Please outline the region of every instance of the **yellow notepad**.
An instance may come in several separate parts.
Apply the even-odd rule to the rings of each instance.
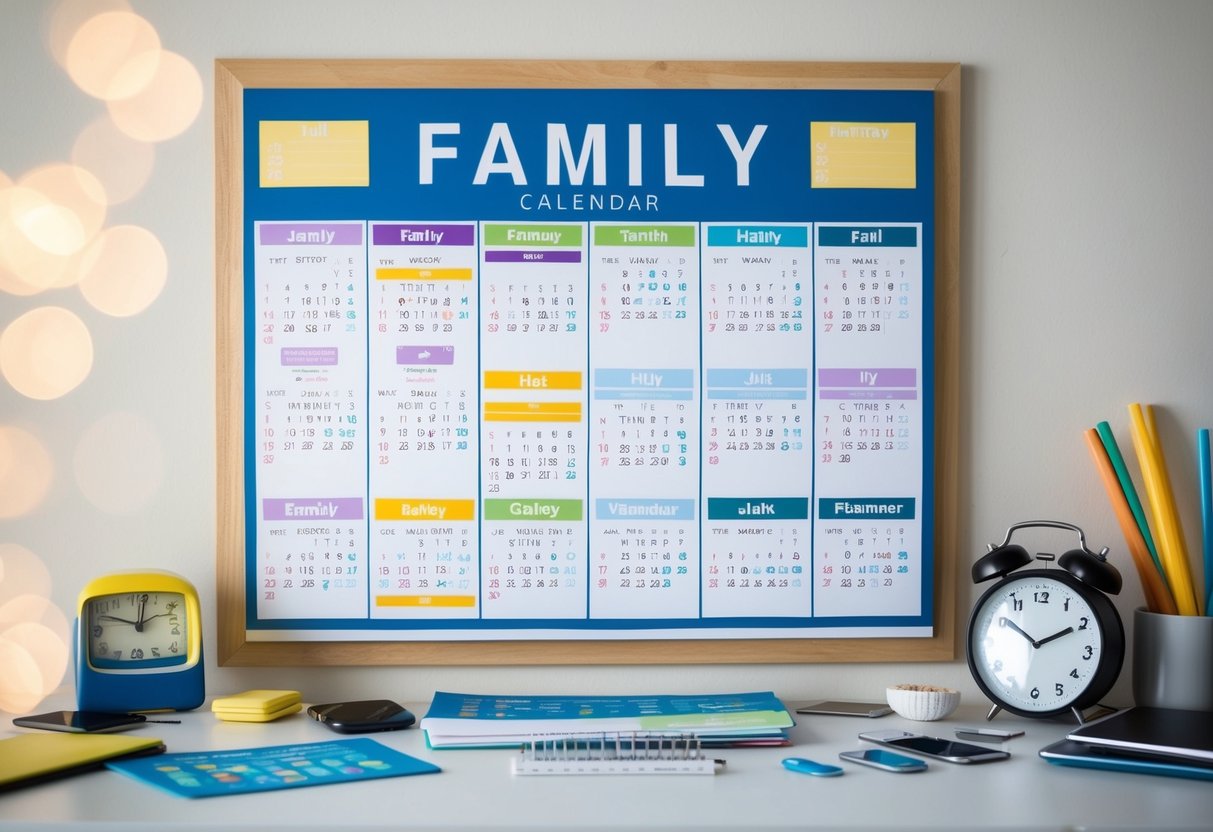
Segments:
[[[159,753],[166,749],[159,738],[122,736],[107,734],[79,734],[46,732],[24,734],[0,740],[0,791],[60,776],[98,768],[106,761],[118,758]]]
[[[257,689],[214,700],[211,708],[217,718],[227,721],[254,722],[268,722],[297,712],[302,709],[300,692],[287,690],[269,690]]]

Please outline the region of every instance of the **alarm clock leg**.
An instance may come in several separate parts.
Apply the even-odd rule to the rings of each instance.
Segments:
[[[994,704],[986,716],[986,721],[991,721],[1002,709],[1000,705]]]

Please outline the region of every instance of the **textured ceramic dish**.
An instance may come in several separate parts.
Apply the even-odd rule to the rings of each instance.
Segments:
[[[960,691],[952,689],[927,685],[903,684],[887,687],[887,700],[890,707],[899,715],[905,718],[918,721],[932,721],[945,718],[957,708],[960,700]]]

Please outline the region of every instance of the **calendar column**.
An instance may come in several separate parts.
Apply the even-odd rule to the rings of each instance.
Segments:
[[[480,368],[483,417],[480,458],[482,482],[482,609],[484,618],[582,618],[587,615],[585,498],[586,494],[586,231],[584,224],[518,224],[486,223],[482,225]]]
[[[809,393],[813,351],[812,333],[807,320],[810,254],[807,225],[707,225],[703,265],[703,369],[705,404],[703,409],[704,617],[809,617],[812,590],[807,575],[811,543],[809,523],[812,448],[808,436],[811,417]]]
[[[479,541],[476,507],[479,488],[477,328],[477,226],[472,223],[376,223],[371,225],[369,311],[373,321],[369,341],[371,454],[370,458],[372,617],[410,619],[476,618],[479,614],[477,561]]]
[[[249,447],[256,452],[256,511],[261,512],[257,544],[257,615],[262,618],[357,618],[367,616],[366,511],[364,495],[366,475],[365,268],[364,227],[363,223],[265,222],[255,224],[253,325],[256,329],[254,412]]]
[[[814,523],[817,549],[814,565],[815,616],[888,616],[921,614],[923,446],[922,380],[923,352],[921,225],[836,225],[818,224],[815,265],[818,378],[814,473],[818,498]]]
[[[697,618],[699,614],[699,538],[697,504],[699,483],[698,286],[699,261],[696,225],[626,226],[594,224],[590,274],[592,321],[590,348],[593,391],[590,423],[591,461],[591,616],[597,618]]]

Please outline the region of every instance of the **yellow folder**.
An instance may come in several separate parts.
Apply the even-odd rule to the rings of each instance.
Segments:
[[[80,734],[47,732],[23,734],[0,740],[0,791],[82,771],[99,768],[108,760],[131,756],[141,756],[163,752],[166,748],[160,738],[120,736],[106,734]]]

